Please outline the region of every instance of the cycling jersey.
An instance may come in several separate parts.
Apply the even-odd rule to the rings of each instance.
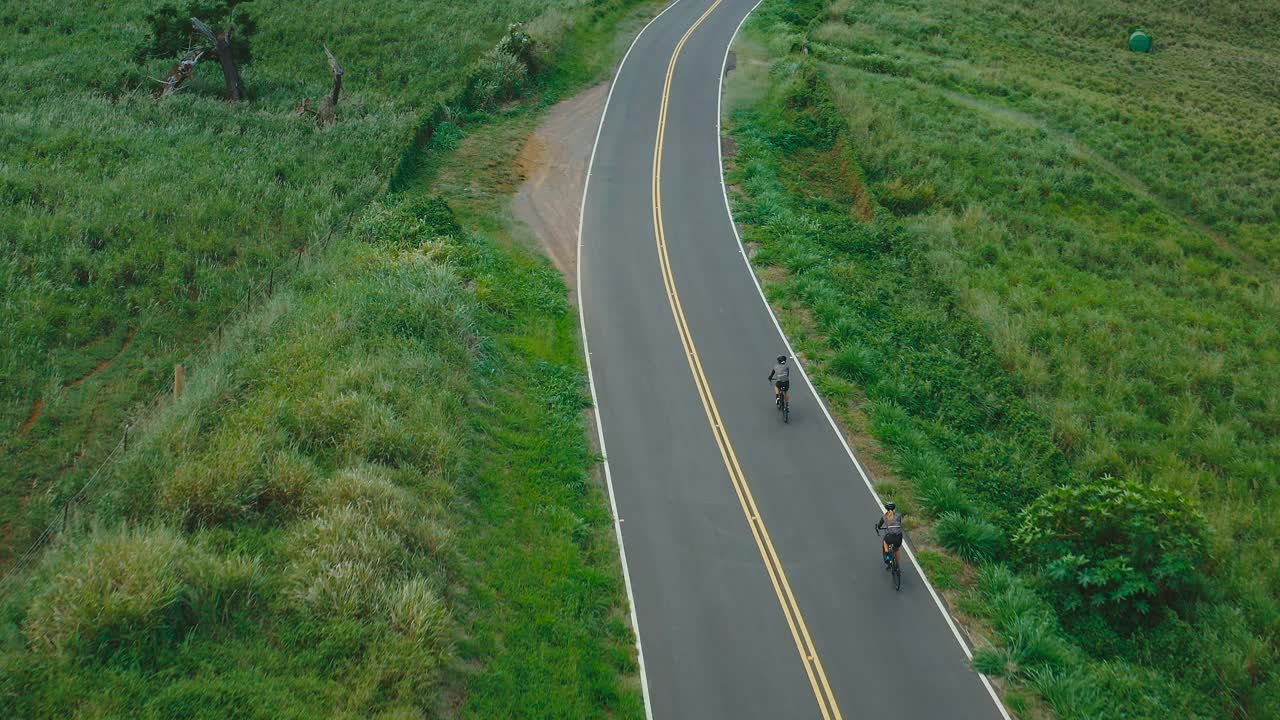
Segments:
[[[776,364],[770,374],[769,379],[776,382],[789,382],[789,367],[785,364]]]
[[[903,533],[902,522],[902,516],[896,510],[881,516],[877,524],[877,529],[884,528],[886,540],[889,540],[892,536],[896,536],[900,540]]]

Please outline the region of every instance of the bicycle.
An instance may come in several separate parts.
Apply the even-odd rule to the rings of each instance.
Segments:
[[[901,574],[896,552],[892,551],[884,556],[884,558],[888,565],[894,582],[895,591],[900,591],[901,583]],[[876,528],[876,533],[879,538],[881,532],[881,528]]]
[[[777,390],[775,398],[775,404],[778,410],[782,415],[784,423],[789,423],[789,401],[787,398],[787,391]]]

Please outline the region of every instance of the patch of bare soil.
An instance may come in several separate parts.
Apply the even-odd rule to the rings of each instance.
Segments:
[[[112,356],[101,361],[88,373],[69,383],[67,387],[75,387],[80,385],[89,379],[101,373],[115,361],[132,344],[137,332],[137,327],[130,329],[118,351]]]
[[[114,355],[101,361],[88,373],[66,384],[64,388],[74,388],[107,369],[132,343],[136,335],[137,329],[133,328],[128,333],[121,346]],[[19,428],[16,434],[18,438],[25,436],[30,429],[34,426],[41,416],[45,404],[42,399],[37,399],[33,404],[32,410],[27,418]],[[81,345],[81,347],[88,347],[101,342],[102,338],[100,338]]]
[[[581,203],[594,137],[608,92],[608,83],[602,83],[554,106],[548,113],[544,122],[528,139],[515,160],[523,180],[512,201],[513,214],[532,228],[553,262],[566,278],[573,294]]]
[[[43,400],[37,399],[34,403],[31,411],[28,417],[20,427],[17,435],[20,439],[31,429],[39,418],[43,410],[44,404]]]

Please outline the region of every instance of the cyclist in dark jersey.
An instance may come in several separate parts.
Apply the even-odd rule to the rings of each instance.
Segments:
[[[898,558],[899,551],[903,541],[902,515],[896,511],[896,504],[892,501],[885,503],[885,512],[876,525],[877,530],[883,529],[885,533],[882,544],[886,567],[889,568],[889,557],[891,552],[895,562]]]
[[[783,393],[785,402],[789,403],[789,369],[786,355],[779,355],[776,359],[776,363],[771,372],[768,379],[775,383],[775,400],[779,393]]]

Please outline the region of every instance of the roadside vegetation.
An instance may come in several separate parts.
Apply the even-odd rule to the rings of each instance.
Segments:
[[[750,23],[728,91],[735,211],[769,296],[848,428],[872,436],[896,479],[883,483],[922,523],[914,537],[931,548],[922,560],[976,633],[990,638],[974,659],[978,670],[1004,678],[1010,706],[1030,718],[1049,709],[1061,717],[1273,717],[1280,713],[1280,566],[1273,562],[1280,533],[1280,426],[1280,325],[1278,167],[1257,158],[1280,156],[1276,104],[1280,46],[1248,28],[1280,29],[1280,17],[1264,2],[1194,10],[1183,3],[1136,3],[1118,15],[1100,3],[820,2],[765,2]],[[1124,49],[1127,29],[1140,23],[1157,36],[1157,53],[1139,56]]]
[[[298,264],[189,366],[183,393],[139,417],[128,447],[65,517],[35,564],[0,586],[0,717],[486,717],[643,716],[635,656],[607,505],[592,478],[584,411],[588,405],[575,316],[562,280],[545,258],[512,242],[504,220],[480,223],[481,207],[455,216],[456,200],[431,192],[439,169],[479,178],[484,192],[505,146],[448,161],[445,155],[475,128],[531,123],[537,108],[604,75],[622,53],[616,36],[656,7],[624,1],[559,7],[510,32],[474,7],[429,16],[436,24],[459,17],[459,37],[493,23],[485,46],[452,62],[456,104],[400,96],[407,124],[387,163],[367,171],[366,205],[352,201],[353,220],[294,263]],[[262,2],[255,10],[254,60],[243,73],[251,97],[261,81],[250,72],[270,51]],[[530,52],[514,83],[490,83],[516,52]],[[330,44],[354,79],[359,53]],[[412,26],[409,15],[383,18],[388,36]],[[345,131],[354,97],[340,104],[334,136]],[[245,245],[281,239],[266,230],[240,238]],[[433,32],[413,42],[439,43],[447,34]],[[210,107],[222,80],[209,79]]]
[[[552,3],[547,0],[467,3],[397,0],[358,4],[329,0],[301,4],[280,0],[64,3],[8,3],[0,12],[0,306],[0,451],[6,470],[0,483],[0,565],[27,546],[120,439],[122,424],[146,412],[141,406],[172,380],[173,366],[210,336],[229,313],[243,310],[259,287],[279,280],[299,254],[344,231],[347,219],[404,174],[433,118],[510,101],[548,75],[511,37],[536,38],[538,58],[552,59],[578,19],[609,16],[618,3]],[[227,102],[219,62],[209,52],[178,94],[158,99],[156,83],[182,55],[163,56],[191,39],[189,15],[203,15],[220,33],[228,5],[238,26],[245,100]],[[345,88],[334,125],[325,127],[294,111],[305,96],[315,101],[333,86],[322,44],[346,66]],[[516,33],[507,29],[517,21],[529,21]]]

